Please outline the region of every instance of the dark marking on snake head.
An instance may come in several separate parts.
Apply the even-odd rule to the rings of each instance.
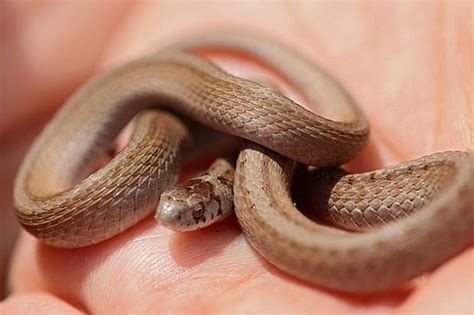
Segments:
[[[194,193],[198,195],[209,197],[213,194],[214,189],[212,184],[210,182],[197,178],[199,179],[192,179],[186,182],[187,186],[191,188],[190,193],[191,191]]]
[[[230,178],[231,174],[226,175],[228,176],[224,175],[218,176],[217,179],[224,185],[228,187],[233,187],[233,181],[231,177]]]
[[[200,221],[204,223],[206,222],[206,217],[203,215],[197,218],[194,218],[195,223],[196,225],[199,224]]]

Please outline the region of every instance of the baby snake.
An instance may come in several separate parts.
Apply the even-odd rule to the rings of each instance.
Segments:
[[[17,218],[27,231],[49,245],[68,248],[86,246],[106,240],[137,223],[157,207],[161,193],[176,181],[181,164],[192,141],[187,126],[173,114],[151,108],[158,106],[191,118],[213,128],[252,141],[239,155],[235,174],[234,199],[236,213],[245,235],[255,249],[275,265],[299,278],[333,289],[350,292],[369,292],[391,288],[437,266],[470,244],[473,239],[474,158],[470,153],[444,152],[377,171],[355,175],[328,174],[318,176],[329,187],[325,191],[328,218],[348,229],[366,229],[374,224],[372,218],[394,218],[387,224],[363,233],[347,232],[314,223],[296,210],[289,194],[295,161],[320,167],[338,166],[354,157],[366,142],[369,132],[367,121],[353,100],[336,81],[316,66],[288,48],[262,38],[239,34],[213,34],[189,39],[159,53],[133,61],[98,75],[79,89],[57,113],[34,143],[20,168],[15,182],[14,197]],[[227,74],[208,61],[190,53],[199,48],[212,48],[236,50],[256,57],[294,85],[314,107],[314,112],[307,110],[270,88]],[[137,126],[128,145],[105,166],[82,180],[91,170],[93,163],[127,122],[138,113]],[[400,219],[400,213],[422,208],[406,218]]]

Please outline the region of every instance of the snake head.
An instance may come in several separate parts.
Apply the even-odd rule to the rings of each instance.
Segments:
[[[160,224],[175,231],[190,231],[199,229],[207,226],[217,221],[222,214],[220,207],[220,203],[217,196],[213,192],[212,184],[200,179],[193,179],[172,188],[161,195],[160,200],[155,218]]]

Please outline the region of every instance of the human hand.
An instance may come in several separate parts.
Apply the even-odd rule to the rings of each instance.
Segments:
[[[76,45],[64,45],[63,58],[51,58],[44,62],[36,55],[33,68],[47,78],[36,82],[37,91],[46,91],[50,94],[66,96],[71,87],[55,79],[54,71],[61,59],[66,67],[76,59],[75,66],[70,72],[76,83],[89,74],[101,52],[103,57],[101,64],[110,64],[146,53],[184,35],[198,27],[212,29],[223,21],[232,21],[232,25],[251,23],[250,29],[282,39],[304,52],[333,73],[355,97],[368,116],[372,127],[371,139],[367,149],[349,166],[354,170],[362,170],[440,150],[469,148],[471,135],[469,87],[472,83],[472,71],[463,66],[469,64],[469,10],[454,6],[439,8],[434,5],[365,5],[349,6],[318,4],[313,6],[254,4],[210,10],[199,5],[164,3],[157,11],[142,7],[127,16],[129,20],[120,20],[107,9],[109,17],[95,20],[88,28],[99,30],[121,27],[106,47],[98,48],[94,56],[83,60]],[[418,280],[412,289],[401,289],[375,296],[360,298],[329,292],[302,282],[274,268],[257,254],[244,239],[235,220],[228,220],[208,229],[187,234],[175,234],[159,226],[150,218],[109,241],[83,249],[65,250],[46,247],[23,232],[17,244],[10,275],[12,294],[4,306],[12,312],[17,311],[22,303],[28,303],[35,312],[72,312],[80,310],[93,313],[220,312],[290,312],[351,313],[357,311],[368,313],[403,312],[471,312],[473,307],[471,296],[473,250],[469,249],[431,274]],[[20,122],[27,113],[43,105],[40,95],[16,90],[31,101],[18,103],[30,105],[8,121]],[[63,41],[77,43],[87,39],[87,32],[78,31],[75,40],[65,34]],[[54,26],[42,28],[43,37],[58,28]],[[33,45],[28,52],[41,55],[42,50]],[[64,15],[78,8],[65,9],[57,14]],[[174,33],[169,33],[169,26],[176,26]],[[137,34],[150,34],[145,40]],[[103,30],[103,38],[112,36]],[[252,22],[253,15],[258,15],[259,19]],[[180,12],[179,16],[172,16],[171,12]]]

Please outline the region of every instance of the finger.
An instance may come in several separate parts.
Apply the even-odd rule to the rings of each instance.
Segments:
[[[25,315],[30,314],[72,314],[84,314],[84,312],[63,301],[57,297],[50,294],[42,293],[27,293],[25,294],[11,295],[0,304],[0,314],[21,314]]]
[[[473,314],[474,310],[474,285],[473,281],[474,277],[474,248],[471,247],[438,269],[424,280],[422,285],[422,289],[413,293],[400,310],[400,314],[414,313],[463,314]]]
[[[154,222],[151,218],[134,228],[107,242],[86,248],[74,250],[62,250],[40,245],[37,241],[26,235],[22,236],[13,260],[11,281],[14,292],[23,292],[31,290],[43,290],[62,297],[68,302],[78,305],[91,312],[131,312],[144,307],[166,308],[183,298],[181,294],[196,294],[213,282],[222,282],[216,289],[232,285],[234,281],[245,276],[246,272],[240,272],[236,266],[245,266],[245,262],[256,262],[256,256],[248,254],[249,249],[240,234],[235,222],[229,221],[212,231],[203,231],[194,236],[194,240],[171,237],[171,232],[154,226]],[[242,259],[240,254],[236,253],[236,259],[228,260],[221,258],[233,247],[247,252],[247,258]],[[169,294],[175,294],[175,299],[169,299]],[[195,307],[190,304],[185,304],[181,307]],[[222,279],[223,275],[230,276],[226,279]]]
[[[321,288],[302,282],[288,275],[269,264],[254,251],[241,234],[235,219],[229,219],[207,229],[189,233],[174,233],[156,226],[151,218],[107,242],[86,248],[73,250],[56,249],[41,245],[33,238],[25,234],[21,237],[12,263],[11,284],[14,294],[36,290],[48,292],[63,298],[65,302],[75,305],[91,313],[186,312],[207,312],[220,313],[256,311],[275,312],[310,312],[315,309],[336,312],[347,312],[360,308],[367,314],[388,310],[401,304],[408,294],[404,291],[394,291],[387,296],[359,299],[321,290]]]

